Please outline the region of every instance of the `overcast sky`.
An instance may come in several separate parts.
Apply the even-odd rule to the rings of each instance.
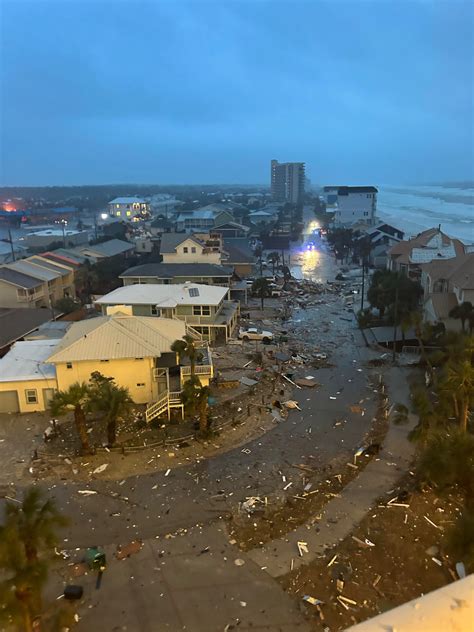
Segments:
[[[409,0],[276,2],[272,1],[117,1],[69,0],[1,1],[1,64],[1,183],[15,185],[106,183],[268,183],[270,159],[307,162],[307,172],[313,183],[402,183],[473,178],[473,2]]]

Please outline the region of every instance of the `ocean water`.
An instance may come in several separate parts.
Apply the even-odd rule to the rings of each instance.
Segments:
[[[412,236],[428,228],[435,227],[441,224],[441,230],[452,237],[456,237],[467,243],[474,243],[474,183],[467,183],[465,187],[437,186],[380,186],[377,203],[377,214],[383,220],[405,231],[406,237]]]

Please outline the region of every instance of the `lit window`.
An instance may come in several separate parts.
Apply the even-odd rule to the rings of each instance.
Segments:
[[[117,217],[121,216],[121,211],[117,211],[116,214]]]
[[[66,368],[68,369],[72,369],[73,367],[72,363],[71,362],[67,362],[66,364]]]
[[[129,210],[127,210],[126,213],[127,216],[131,216],[131,211]]]
[[[116,204],[116,208],[120,208],[120,205],[118,204]]]
[[[26,389],[25,392],[26,402],[29,404],[33,404],[38,403],[37,393],[37,389]]]

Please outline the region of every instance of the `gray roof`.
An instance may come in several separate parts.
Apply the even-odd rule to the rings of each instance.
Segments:
[[[164,254],[174,253],[177,246],[181,243],[186,240],[191,239],[195,240],[199,245],[203,245],[194,238],[192,234],[184,233],[164,233],[161,237],[160,249],[160,253],[166,253]]]
[[[111,239],[111,240],[97,244],[85,246],[79,249],[82,252],[87,252],[96,253],[100,256],[109,257],[117,255],[134,249],[136,247],[129,242],[117,239]]]
[[[28,308],[0,308],[0,348],[1,348],[16,341],[36,329],[41,325],[51,320],[52,315],[50,310],[46,309],[37,308],[26,309]]]
[[[230,263],[254,263],[256,259],[253,253],[247,238],[224,238],[224,251],[229,254],[228,261]]]
[[[175,264],[159,263],[151,263],[137,266],[130,268],[121,274],[119,278],[140,277],[162,278],[185,277],[203,276],[216,277],[220,276],[225,277],[232,276],[233,271],[232,268],[206,263],[179,263]]]
[[[51,281],[57,279],[62,275],[56,271],[50,270],[45,267],[40,266],[30,262],[27,258],[13,263],[7,264],[11,269],[27,275],[33,277],[40,279],[44,281]]]
[[[4,267],[0,267],[0,280],[3,280],[13,285],[26,289],[31,289],[35,287],[41,286],[43,282],[39,279],[10,268]]]
[[[56,265],[50,260],[46,261],[43,259],[30,258],[26,260],[43,268],[46,268],[52,271],[56,272],[62,276],[66,276],[70,274],[71,270],[60,266],[61,265]]]

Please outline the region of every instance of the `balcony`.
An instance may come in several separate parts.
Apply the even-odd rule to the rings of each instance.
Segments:
[[[17,291],[17,298],[18,302],[32,302],[42,298],[44,298],[45,294],[43,289],[32,292],[23,292]]]

